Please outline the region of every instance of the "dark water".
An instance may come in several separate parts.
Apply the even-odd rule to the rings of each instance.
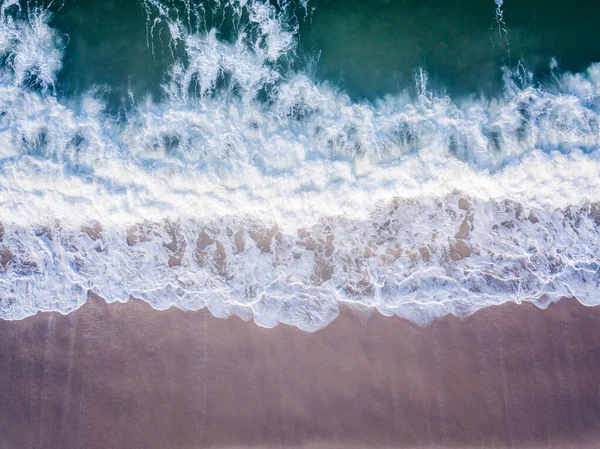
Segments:
[[[421,0],[337,1],[333,0],[321,2],[315,13],[313,25],[315,46],[322,51],[320,65],[322,75],[330,79],[337,79],[355,95],[371,97],[381,95],[412,83],[413,70],[423,67],[439,87],[446,87],[451,91],[463,93],[474,92],[495,93],[501,84],[502,66],[514,67],[520,61],[542,78],[547,76],[551,58],[556,58],[561,70],[581,71],[591,62],[600,60],[600,29],[596,25],[600,12],[600,1],[574,1],[506,0],[502,6],[503,22],[496,15],[497,5],[491,0],[457,0],[445,1]]]
[[[283,7],[291,27],[299,24],[299,50],[295,56],[296,65],[311,65],[313,74],[346,90],[355,98],[373,98],[414,85],[415,70],[425,68],[434,88],[454,94],[476,93],[495,94],[501,87],[502,67],[514,67],[521,62],[541,80],[547,79],[552,58],[556,59],[560,71],[579,71],[600,58],[600,28],[596,25],[600,14],[600,2],[588,0],[559,1],[555,0],[508,0],[499,6],[492,0],[374,0],[317,0],[309,3],[310,14],[306,16],[300,4],[293,3]],[[151,37],[148,32],[156,15],[148,16],[144,4],[137,0],[65,0],[63,4],[55,3],[50,8],[56,13],[52,24],[68,36],[64,66],[59,78],[59,90],[66,95],[86,90],[95,85],[107,87],[112,99],[123,98],[129,91],[139,97],[149,93],[157,96],[167,68],[173,61],[168,32],[163,24],[157,25]],[[216,26],[224,39],[231,38],[234,26],[227,12],[231,9],[209,2],[198,2],[186,11],[184,1],[164,3],[193,28],[204,31]]]

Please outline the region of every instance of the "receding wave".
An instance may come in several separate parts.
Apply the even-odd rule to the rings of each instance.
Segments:
[[[371,102],[357,102],[333,85],[315,81],[308,71],[289,64],[297,49],[297,17],[292,18],[284,6],[258,0],[233,2],[232,13],[243,25],[236,26],[234,39],[221,39],[217,30],[202,31],[188,25],[165,4],[147,0],[149,46],[157,25],[168,31],[175,61],[165,77],[162,99],[135,100],[121,117],[108,112],[100,86],[77,98],[59,99],[55,89],[67,38],[49,26],[50,12],[5,0],[0,11],[0,216],[3,226],[0,248],[0,318],[19,319],[42,310],[71,311],[83,303],[89,289],[112,301],[138,296],[157,307],[208,308],[217,316],[236,314],[265,326],[288,323],[310,331],[323,327],[336,316],[342,303],[354,303],[424,323],[447,312],[463,316],[485,306],[510,301],[531,301],[542,306],[563,296],[575,296],[586,304],[596,304],[599,290],[600,160],[599,153],[600,64],[578,74],[555,73],[553,85],[539,86],[523,65],[505,69],[503,96],[488,99],[474,96],[454,99],[428,91],[426,73],[416,72],[417,96],[402,92]],[[310,4],[304,20],[310,20]]]

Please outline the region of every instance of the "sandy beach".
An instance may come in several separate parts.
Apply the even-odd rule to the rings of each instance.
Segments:
[[[569,298],[542,311],[530,305],[509,304],[485,309],[464,320],[449,316],[423,328],[405,320],[374,314],[367,319],[347,310],[326,329],[310,334],[283,325],[268,330],[235,318],[220,321],[206,312],[156,311],[140,300],[111,304],[92,296],[82,308],[68,316],[45,312],[21,321],[0,321],[0,447],[4,449],[25,448],[109,448],[302,447],[345,448],[374,447],[430,448],[537,448],[596,447],[600,440],[600,308],[588,308]]]
[[[518,0],[0,0],[0,449],[600,449],[600,4],[600,0]]]

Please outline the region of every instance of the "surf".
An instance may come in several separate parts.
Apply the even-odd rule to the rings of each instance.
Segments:
[[[541,85],[523,63],[504,69],[502,95],[491,97],[468,95],[457,99],[430,89],[426,71],[416,70],[414,87],[370,101],[353,99],[348,93],[296,63],[299,23],[310,18],[310,4],[303,4],[304,16],[286,5],[253,0],[215,6],[211,18],[225,8],[232,24],[227,38],[215,27],[198,25],[210,13],[167,3],[144,1],[148,47],[164,41],[173,61],[165,73],[160,96],[137,99],[132,93],[117,114],[112,110],[100,85],[75,97],[63,98],[56,92],[68,37],[52,27],[50,10],[7,1],[2,4],[0,33],[0,215],[3,227],[0,254],[0,318],[20,319],[42,310],[72,311],[84,303],[90,290],[112,301],[126,301],[132,294],[159,308],[208,309],[217,317],[235,314],[269,328],[283,322],[312,332],[331,323],[344,303],[406,317],[422,324],[449,313],[464,316],[496,303],[530,301],[542,308],[563,296],[575,296],[586,305],[597,304],[600,182],[598,96],[600,65],[593,64],[582,73],[556,73],[552,83]]]

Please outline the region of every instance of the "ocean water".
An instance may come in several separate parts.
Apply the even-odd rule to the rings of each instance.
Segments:
[[[133,295],[159,308],[208,309],[218,318],[235,314],[269,328],[281,322],[314,332],[335,319],[343,303],[403,316],[422,324],[449,313],[462,317],[496,303],[529,301],[541,307],[568,295],[590,306],[600,302],[600,273],[600,72],[596,2],[522,1],[333,1],[198,0],[46,1],[2,0],[0,16],[0,319],[20,319],[42,310],[73,311],[84,303],[90,290],[111,301],[125,301]]]

